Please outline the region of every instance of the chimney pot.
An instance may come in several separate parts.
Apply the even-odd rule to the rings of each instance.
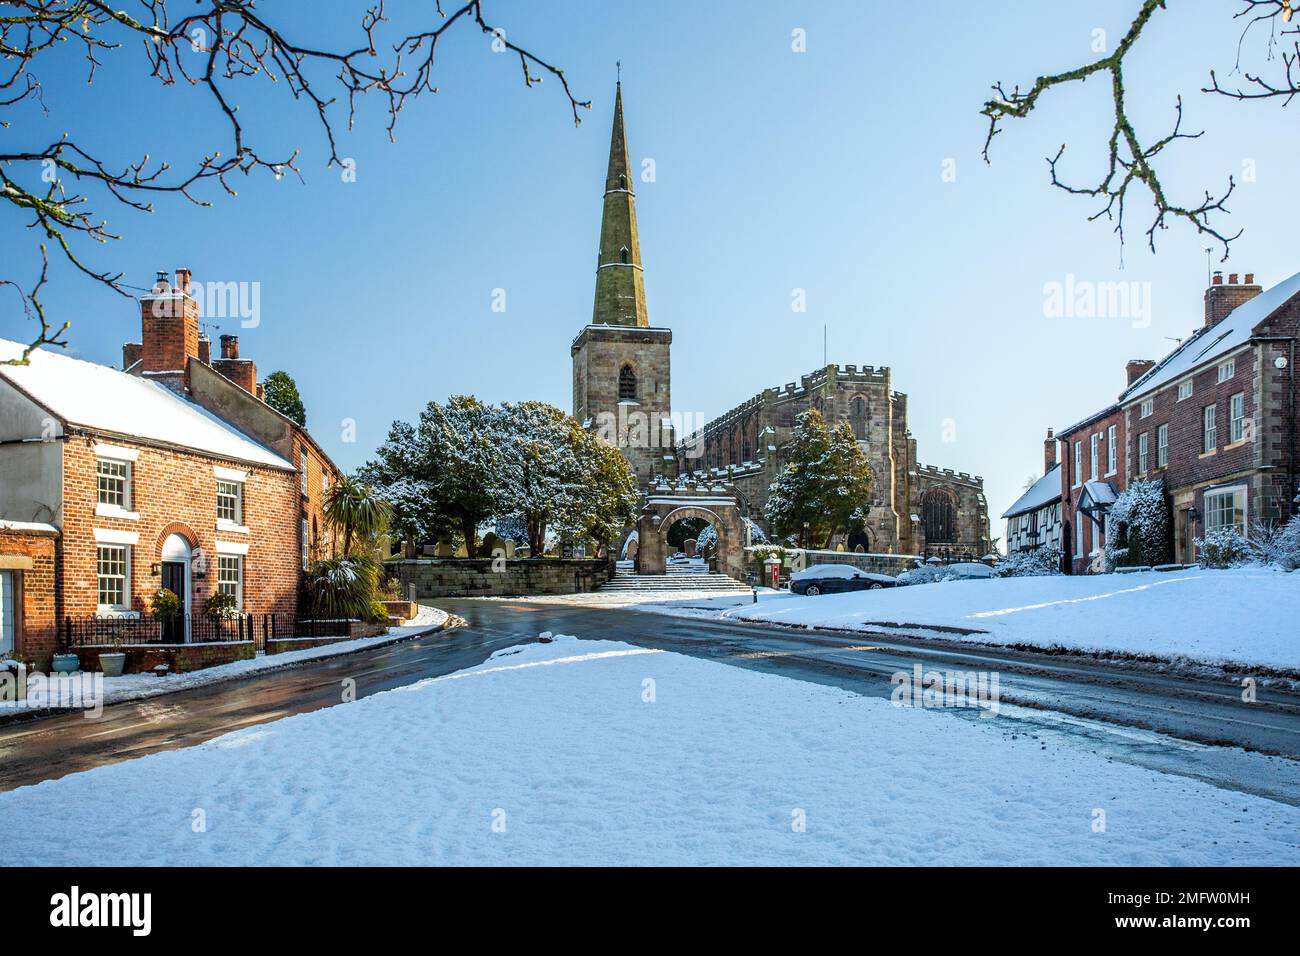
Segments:
[[[1213,275],[1212,284],[1215,285],[1223,285],[1223,272],[1216,270]]]
[[[1230,273],[1228,278],[1228,282],[1230,285],[1234,285],[1238,283],[1238,273]]]
[[[238,339],[237,336],[228,334],[222,334],[220,338],[221,357],[224,359],[239,359]]]
[[[1244,277],[1244,283],[1248,285],[1254,285],[1254,273],[1246,273]]]
[[[189,292],[191,277],[191,270],[187,268],[178,268],[176,271],[176,283],[180,290],[187,293]]]

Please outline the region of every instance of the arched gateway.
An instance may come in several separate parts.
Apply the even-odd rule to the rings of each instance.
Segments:
[[[665,574],[668,550],[667,535],[673,524],[684,518],[700,518],[714,527],[717,537],[717,570],[739,580],[745,577],[744,552],[745,539],[743,523],[734,493],[727,485],[680,481],[675,483],[661,482],[652,485],[648,491],[638,523],[637,574]]]

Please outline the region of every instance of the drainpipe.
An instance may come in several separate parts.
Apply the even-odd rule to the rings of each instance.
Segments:
[[[1297,487],[1297,417],[1295,367],[1295,336],[1258,336],[1255,341],[1263,342],[1288,343],[1288,402],[1289,406],[1288,427],[1287,460],[1288,487],[1286,500],[1288,517],[1295,515],[1297,510],[1295,500],[1300,491]]]

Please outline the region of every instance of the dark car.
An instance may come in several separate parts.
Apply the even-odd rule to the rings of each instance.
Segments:
[[[866,572],[850,565],[838,564],[819,564],[793,573],[790,578],[790,591],[796,594],[812,596],[823,594],[876,589],[896,586],[898,581],[887,575]]]

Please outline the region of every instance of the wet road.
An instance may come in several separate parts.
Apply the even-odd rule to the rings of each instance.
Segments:
[[[1028,735],[1048,742],[1062,738],[1112,758],[1300,805],[1300,694],[1260,689],[1256,703],[1243,703],[1239,683],[1202,681],[1116,667],[1082,659],[916,642],[890,636],[830,634],[672,617],[614,609],[519,601],[444,600],[437,605],[466,619],[465,626],[395,645],[238,681],[108,707],[96,721],[70,715],[0,726],[0,791],[162,750],[193,745],[233,730],[341,703],[343,680],[354,678],[358,698],[477,664],[497,649],[535,639],[540,630],[625,641],[884,697],[892,693],[891,675],[920,664],[927,670],[993,671],[999,675],[1001,706],[998,718],[982,720],[974,709],[951,709],[940,716],[946,719],[974,719],[1007,734]]]

